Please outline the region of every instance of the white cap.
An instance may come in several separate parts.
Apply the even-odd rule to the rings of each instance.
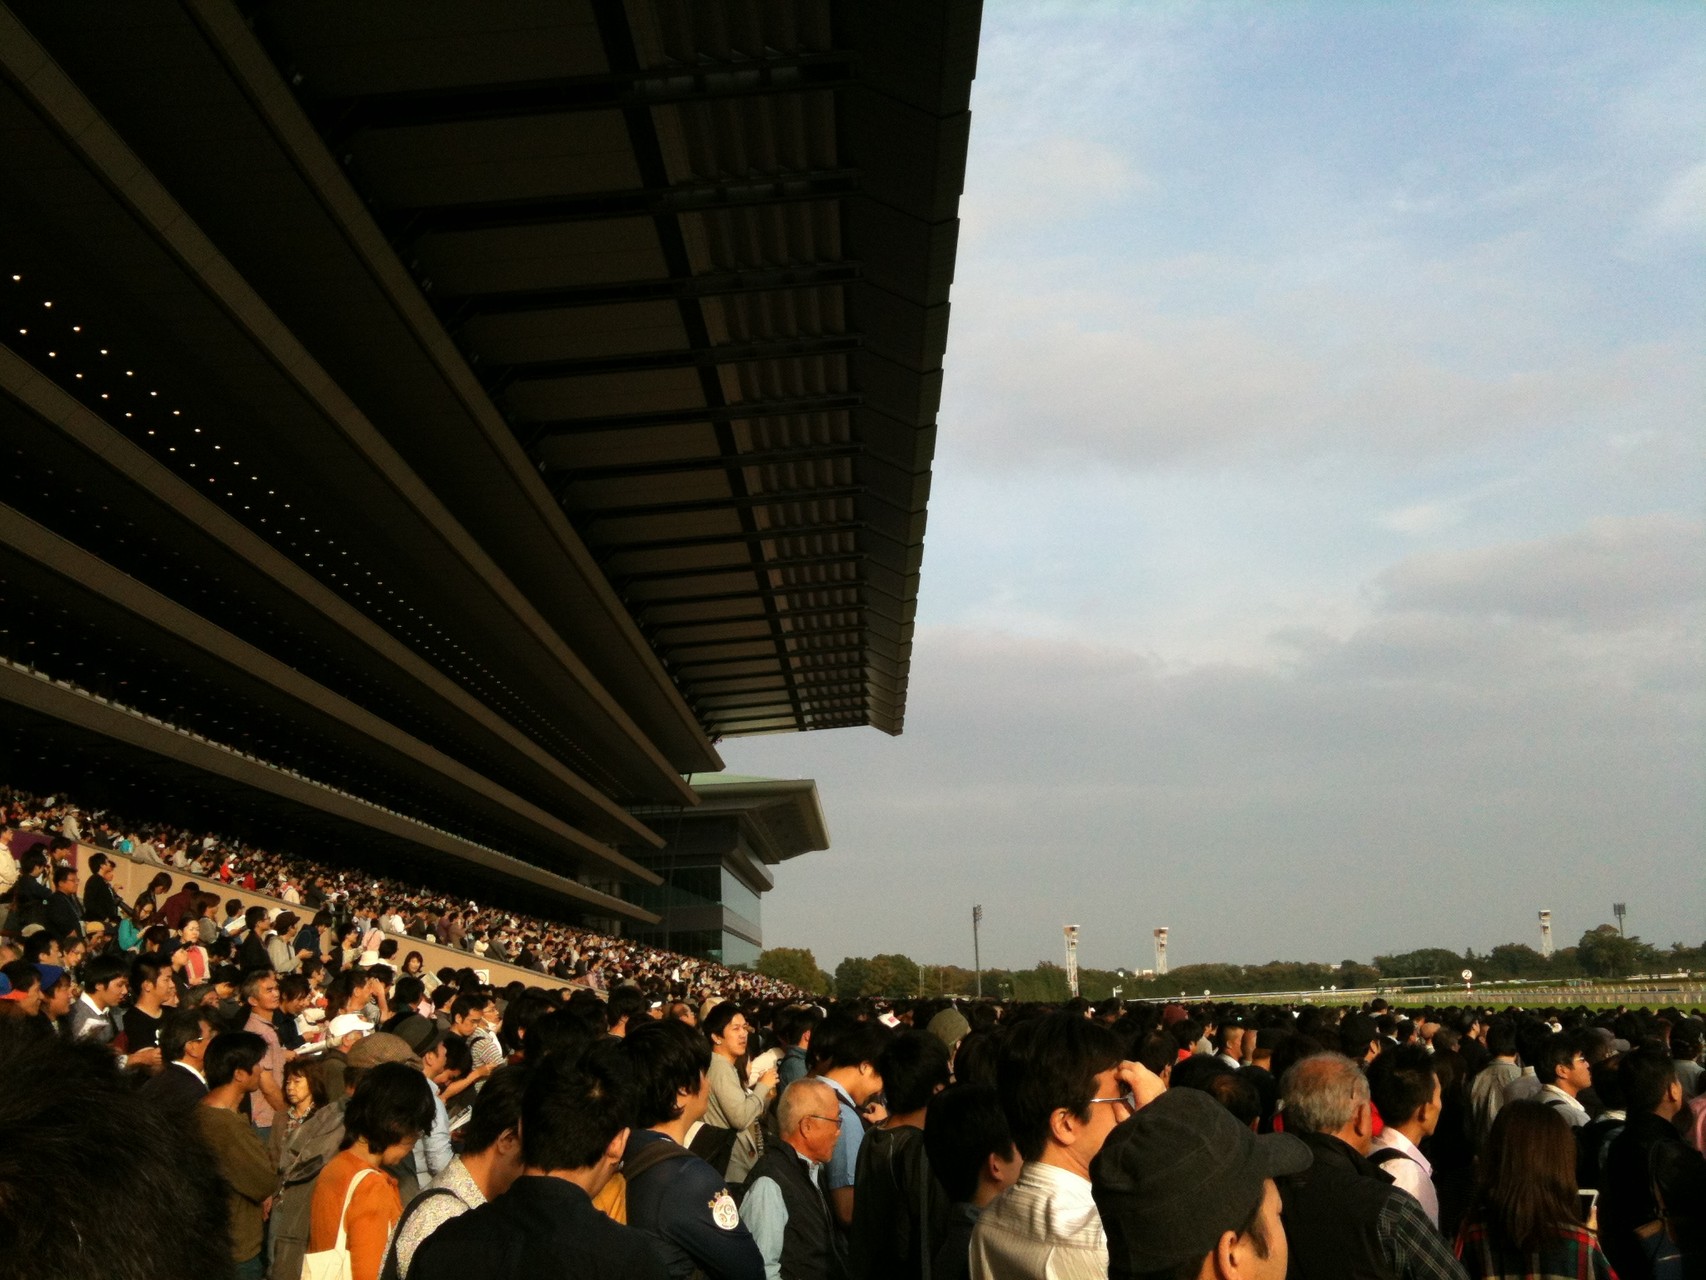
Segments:
[[[327,1033],[330,1039],[335,1042],[354,1032],[359,1032],[365,1035],[371,1031],[371,1025],[360,1014],[346,1013],[332,1019],[328,1027]]]

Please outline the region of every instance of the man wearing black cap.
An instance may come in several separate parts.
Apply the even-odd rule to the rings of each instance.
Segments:
[[[1289,1252],[1274,1178],[1303,1171],[1311,1162],[1310,1150],[1296,1138],[1282,1133],[1257,1137],[1204,1091],[1180,1088],[1168,1091],[1113,1130],[1091,1168],[1092,1193],[1108,1239],[1109,1277],[1123,1280],[1164,1275],[1179,1280],[1284,1280]]]

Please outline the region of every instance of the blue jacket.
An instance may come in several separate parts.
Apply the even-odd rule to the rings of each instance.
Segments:
[[[764,1263],[756,1242],[738,1217],[738,1212],[724,1180],[709,1163],[694,1155],[662,1161],[628,1182],[626,1190],[628,1224],[645,1233],[653,1243],[672,1280],[686,1280],[697,1268],[712,1280],[765,1280]],[[629,1161],[653,1143],[672,1143],[670,1137],[647,1129],[630,1134],[627,1153]]]

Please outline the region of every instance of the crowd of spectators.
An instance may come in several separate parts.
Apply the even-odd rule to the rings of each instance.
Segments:
[[[301,855],[262,850],[212,833],[131,821],[109,812],[87,811],[65,796],[38,796],[0,787],[0,821],[42,847],[33,879],[41,921],[63,937],[73,920],[69,903],[53,900],[54,886],[45,876],[54,837],[113,851],[161,868],[154,891],[132,903],[120,902],[85,876],[84,892],[99,900],[85,904],[83,918],[102,922],[116,932],[127,922],[139,930],[158,919],[174,879],[191,882],[211,895],[210,913],[220,922],[219,887],[234,886],[276,898],[299,910],[291,925],[339,930],[340,942],[359,948],[375,933],[432,941],[469,952],[477,965],[496,960],[554,978],[602,989],[632,980],[660,997],[696,1000],[715,990],[775,998],[802,994],[791,986],[753,973],[583,928],[538,912],[508,911],[480,904],[440,887],[405,883],[392,876],[332,865]],[[176,916],[163,922],[176,929]]]
[[[959,1000],[817,1002],[731,989],[660,1001],[632,980],[599,991],[550,980],[490,987],[473,965],[431,973],[348,955],[325,984],[319,954],[283,972],[262,911],[206,947],[196,914],[148,925],[131,953],[104,939],[26,927],[16,886],[0,963],[0,1276],[455,1280],[566,1276],[738,1280],[1075,1280],[1086,1276],[1156,1280],[1690,1280],[1706,1269],[1706,1121],[1700,1012],[1216,1005],[1075,1001],[1059,1006]]]

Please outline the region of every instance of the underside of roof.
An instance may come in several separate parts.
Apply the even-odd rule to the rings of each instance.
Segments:
[[[520,878],[590,903],[605,887],[656,879],[630,856],[662,842],[635,812],[698,802],[684,775],[720,769],[716,740],[735,734],[903,723],[978,28],[978,0],[428,0],[129,0],[125,3],[0,2],[0,316],[0,656],[65,693],[26,713],[85,744],[140,720],[160,728],[125,741],[129,785],[143,788],[149,751],[166,751],[180,798],[206,773],[210,805],[230,807],[225,751],[285,828],[372,832],[431,857],[536,868]]]
[[[976,47],[979,5],[756,0],[460,5],[293,3],[253,5],[254,32],[705,728],[714,736],[868,723],[896,733],[902,726]]]

